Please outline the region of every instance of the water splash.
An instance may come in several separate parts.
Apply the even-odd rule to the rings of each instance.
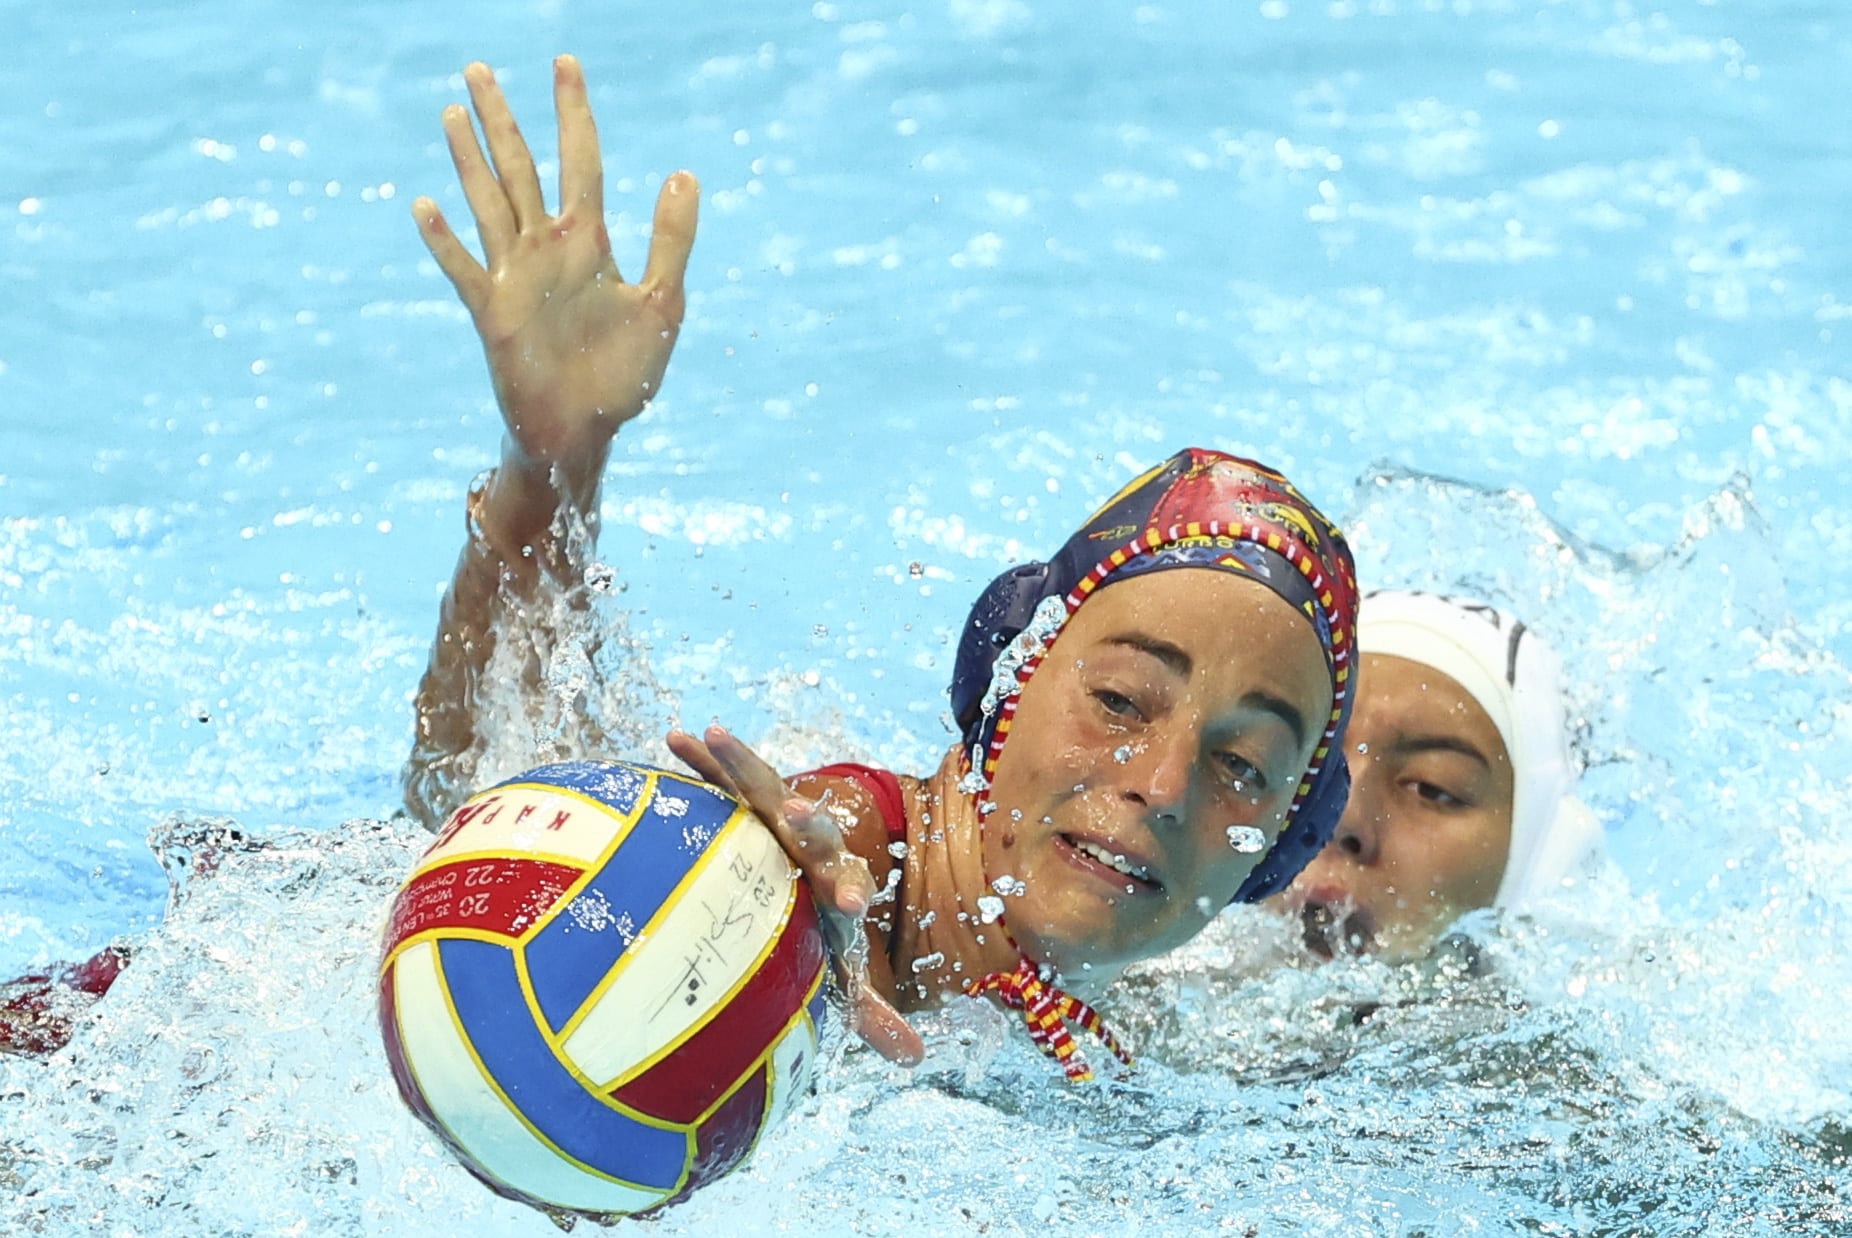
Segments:
[[[1232,825],[1226,828],[1226,837],[1231,848],[1240,854],[1257,854],[1267,850],[1267,839],[1265,833],[1256,827],[1241,825]]]

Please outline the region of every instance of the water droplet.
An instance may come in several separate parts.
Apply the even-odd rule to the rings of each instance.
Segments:
[[[991,884],[993,889],[997,894],[1012,897],[1018,897],[1026,893],[1026,883],[1010,874],[1004,874],[993,880]]]
[[[1359,742],[1356,746],[1356,752],[1360,755],[1367,755],[1369,751],[1369,744],[1366,742]]]
[[[1131,745],[1126,744],[1116,748],[1112,754],[1113,758],[1117,763],[1124,764],[1129,762],[1133,754],[1133,749]]]
[[[922,563],[918,561],[912,561],[908,567],[908,572],[911,577],[918,578],[924,576],[924,567]]]
[[[896,841],[889,844],[887,850],[889,855],[898,860],[904,860],[909,852],[908,845],[903,841]]]
[[[1262,831],[1252,826],[1235,825],[1227,828],[1227,836],[1231,847],[1237,852],[1243,854],[1254,854],[1262,852],[1266,849],[1266,837]]]
[[[976,900],[983,924],[993,923],[1002,917],[1005,911],[1005,905],[1002,899],[992,895],[985,895]]]
[[[1214,914],[1214,907],[1212,901],[1205,896],[1199,897],[1195,900],[1195,906],[1200,913],[1206,916],[1210,916]]]
[[[911,970],[916,974],[942,966],[945,961],[944,953],[936,951],[916,958],[911,963]]]
[[[1045,653],[1048,644],[1067,619],[1067,605],[1061,594],[1042,599],[1029,622],[1008,645],[1001,650],[993,666],[991,679],[980,705],[981,712],[986,716],[994,715],[1005,701],[1016,694],[1020,687],[1018,672]]]

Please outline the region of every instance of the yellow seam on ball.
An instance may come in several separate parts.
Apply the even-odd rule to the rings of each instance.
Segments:
[[[433,950],[433,963],[445,1001],[446,1008],[460,1043],[473,1061],[486,1084],[503,1104],[508,1112],[540,1142],[560,1158],[591,1176],[644,1193],[655,1194],[662,1192],[662,1188],[623,1179],[589,1165],[565,1152],[534,1124],[506,1093],[481,1059],[451,1000],[441,952]],[[626,1115],[660,1128],[693,1133],[680,1125],[649,1120],[647,1115],[635,1114],[618,1106]],[[674,1188],[663,1196],[681,1189],[687,1177],[687,1157],[684,1157],[684,1165]],[[560,1064],[571,1070],[570,1064],[562,1059]],[[515,1183],[504,1183],[514,1189],[521,1190]]]
[[[775,1072],[771,1067],[771,1059],[800,1022],[810,1022],[808,1007],[822,981],[825,968],[820,968],[798,1009],[764,1051],[716,1101],[696,1119],[697,1125],[705,1123],[762,1067],[767,1069],[766,1105],[752,1143],[742,1158],[742,1163],[750,1158],[766,1125],[774,1092]]]
[[[743,820],[757,820],[744,805],[739,805],[709,841],[702,853],[684,873],[648,922],[637,931],[633,939],[647,939],[677,907],[686,889],[711,866],[716,863],[723,844]],[[637,956],[637,952],[627,949],[613,964],[611,968],[558,1031],[557,1042],[561,1046],[579,1027],[597,1004],[599,999],[619,978]]]
[[[631,814],[618,814],[608,805],[577,793],[561,789],[560,794],[566,794],[617,818],[621,823],[621,827],[569,887],[557,897],[552,907],[532,924],[517,940],[522,947],[561,914],[592,880],[597,877],[641,819],[648,804],[654,799],[658,777],[653,773],[648,777],[644,795],[640,795]],[[518,784],[525,786],[541,786],[545,784]],[[539,1026],[546,1027],[545,1020],[539,1020]]]
[[[752,961],[712,1006],[706,1017],[693,1023],[659,1049],[605,1086],[610,1089],[622,1087],[668,1057],[721,1014],[751,980],[755,978],[781,940],[793,914],[797,897],[804,891],[801,883],[793,881],[790,886],[786,904],[778,922],[778,927]],[[615,978],[618,968],[614,968],[606,984]],[[715,845],[710,845],[710,855]]]
[[[408,885],[419,877],[444,866],[459,863],[514,860],[525,861],[531,860],[552,863],[581,870],[587,862],[581,857],[549,852],[500,850],[496,851],[475,851],[445,853],[432,863],[421,862],[408,876],[403,884]]]
[[[451,939],[468,939],[508,948],[513,941],[509,937],[486,930],[461,927],[436,926],[409,936],[399,943],[381,964],[381,976],[403,954],[410,948],[421,943]]]

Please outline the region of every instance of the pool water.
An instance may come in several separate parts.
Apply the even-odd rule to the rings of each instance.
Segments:
[[[0,1230],[51,1233],[556,1233],[551,1220],[480,1189],[398,1103],[371,1023],[374,953],[385,904],[424,836],[390,816],[439,591],[461,542],[463,489],[495,456],[500,428],[468,322],[418,242],[406,208],[422,192],[464,216],[437,122],[472,57],[496,65],[551,177],[550,56],[578,52],[593,83],[619,258],[634,272],[660,176],[686,165],[705,190],[686,327],[662,399],[619,440],[606,493],[605,715],[643,756],[668,722],[725,719],[793,769],[850,752],[918,771],[950,741],[943,691],[964,606],[1000,566],[1049,548],[1133,471],[1192,441],[1240,449],[1280,466],[1352,531],[1366,585],[1440,585],[1510,604],[1566,653],[1590,800],[1610,827],[1611,868],[1530,924],[1465,923],[1493,975],[1356,962],[1311,969],[1264,913],[1239,911],[1110,1002],[1144,1056],[1128,1079],[1072,1090],[980,1006],[927,1020],[935,1057],[909,1076],[839,1046],[823,1092],[737,1173],[638,1233],[1821,1234],[1852,1221],[1852,829],[1852,513],[1842,478],[1851,467],[1852,137],[1838,120],[1852,55],[1852,12],[1799,0],[1238,0],[1071,7],[1015,0],[686,6],[672,13],[576,3],[291,6],[211,0],[190,6],[9,6],[0,100],[0,974],[86,954],[126,934],[139,956],[68,1049],[46,1063],[0,1057]],[[556,737],[510,732],[497,759],[513,766]]]

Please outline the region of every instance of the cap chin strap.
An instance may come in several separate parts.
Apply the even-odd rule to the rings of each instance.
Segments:
[[[1043,1052],[1060,1063],[1070,1083],[1092,1081],[1094,1074],[1068,1025],[1071,1021],[1098,1039],[1127,1067],[1133,1066],[1132,1058],[1095,1008],[1061,989],[1053,981],[1054,969],[1031,960],[1023,950],[1001,915],[993,923],[1018,954],[1018,964],[1013,971],[996,971],[966,981],[962,992],[973,997],[994,996],[1005,1008],[1021,1012],[1030,1037]],[[972,776],[967,757],[964,777]]]
[[[1093,1007],[1053,985],[1052,978],[1044,978],[1045,969],[1023,956],[1013,972],[995,972],[966,982],[964,992],[974,997],[993,993],[1004,1006],[1022,1012],[1030,1036],[1043,1051],[1061,1064],[1070,1082],[1092,1081],[1094,1074],[1068,1026],[1071,1021],[1100,1040],[1117,1059],[1130,1068],[1133,1060]]]

